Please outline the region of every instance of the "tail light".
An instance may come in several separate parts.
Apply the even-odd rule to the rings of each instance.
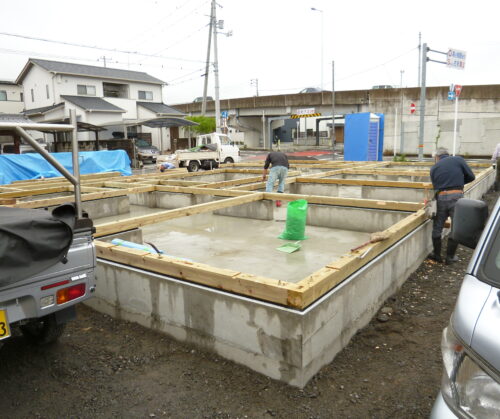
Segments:
[[[57,304],[62,304],[70,301],[85,295],[85,283],[80,283],[82,284],[77,284],[69,287],[63,288],[57,291],[56,296]]]

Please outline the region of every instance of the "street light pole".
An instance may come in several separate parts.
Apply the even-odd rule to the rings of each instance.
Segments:
[[[323,10],[322,10],[312,7],[311,9],[312,11],[316,11],[321,13],[321,87],[321,91],[323,91],[323,85],[324,87],[323,80],[324,60],[324,21],[323,14],[324,16]]]
[[[335,131],[335,78],[334,61],[332,61],[332,147],[333,159],[335,155],[336,136]]]

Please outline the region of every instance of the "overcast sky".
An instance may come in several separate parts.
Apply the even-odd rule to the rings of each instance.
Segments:
[[[417,85],[419,31],[431,49],[443,51],[453,48],[467,51],[465,70],[452,70],[441,64],[430,62],[427,67],[427,85],[471,84],[500,84],[500,32],[497,27],[500,2],[489,0],[464,1],[438,0],[405,1],[261,0],[220,0],[216,19],[225,21],[223,32],[232,31],[232,36],[218,35],[220,98],[255,96],[256,88],[250,81],[258,78],[259,95],[296,93],[304,87],[321,87],[321,45],[323,39],[323,89],[330,90],[332,86],[331,61],[335,60],[335,90],[369,89],[374,85],[399,85],[403,69],[402,86],[409,87]],[[0,80],[14,80],[30,57],[102,66],[104,55],[108,66],[146,72],[170,84],[164,90],[164,101],[168,104],[189,102],[203,93],[203,76],[207,49],[210,0],[116,0],[78,2],[54,0],[22,0],[3,4],[0,40]],[[86,48],[9,36],[4,33],[90,46],[95,48]],[[214,78],[210,72],[209,95],[214,96]],[[431,52],[429,58],[445,61],[446,56]],[[158,55],[162,57],[148,57],[140,54]],[[130,51],[124,53],[111,50]]]

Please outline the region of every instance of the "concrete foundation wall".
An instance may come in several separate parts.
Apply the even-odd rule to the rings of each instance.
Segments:
[[[371,233],[384,230],[406,217],[410,213],[397,211],[377,210],[363,208],[347,207],[335,207],[333,210],[330,206],[313,204],[308,204],[307,225],[317,226]]]
[[[421,189],[407,188],[383,187],[378,187],[362,185],[348,185],[305,183],[296,183],[291,186],[291,193],[297,194],[314,195],[338,197],[383,200],[409,202],[422,202],[426,195],[425,190]]]
[[[88,213],[90,219],[95,219],[110,216],[125,214],[130,211],[130,205],[128,196],[120,196],[116,197],[113,197],[87,201],[82,201],[82,207],[83,211]],[[68,199],[68,202],[74,202],[74,196],[72,199]],[[57,206],[53,206],[48,208],[51,209],[55,208]]]
[[[146,327],[163,332],[178,340],[199,346],[275,379],[280,380],[294,386],[303,387],[318,370],[331,361],[357,331],[366,325],[387,297],[394,293],[412,271],[418,266],[428,253],[430,242],[430,222],[400,241],[303,312],[265,303],[114,263],[99,260],[96,273],[98,285],[95,298],[88,300],[87,304],[97,310],[117,318],[136,322]],[[407,265],[400,261],[413,261]]]

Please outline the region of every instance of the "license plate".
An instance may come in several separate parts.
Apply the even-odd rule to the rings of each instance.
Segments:
[[[4,339],[9,337],[11,333],[10,334],[9,322],[8,324],[7,314],[5,310],[0,310],[0,340]]]

